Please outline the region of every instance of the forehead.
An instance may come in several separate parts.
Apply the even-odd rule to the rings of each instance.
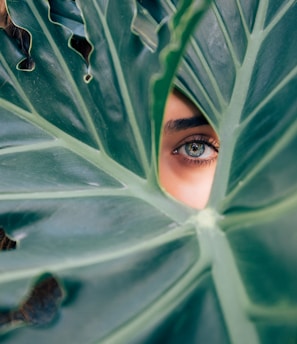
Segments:
[[[164,122],[167,122],[169,120],[174,120],[186,118],[190,118],[196,116],[201,116],[201,114],[197,108],[188,100],[183,96],[176,92],[172,92],[169,96],[167,100],[164,117]]]

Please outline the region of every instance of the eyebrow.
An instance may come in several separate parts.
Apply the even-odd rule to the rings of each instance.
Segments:
[[[194,116],[196,117],[185,118],[174,120],[170,120],[165,123],[164,128],[164,132],[175,132],[185,130],[187,129],[205,125],[209,125],[209,124],[205,117],[201,116]]]

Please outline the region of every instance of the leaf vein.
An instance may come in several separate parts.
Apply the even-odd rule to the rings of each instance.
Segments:
[[[247,183],[257,175],[264,167],[268,165],[268,163],[274,159],[276,155],[280,153],[283,148],[292,140],[296,137],[297,127],[297,120],[295,123],[291,124],[285,135],[283,135],[276,141],[274,145],[271,145],[269,152],[263,157],[263,159],[250,170],[248,176],[242,180],[242,183],[238,183],[234,189],[227,195],[223,203],[226,207],[239,192],[243,187],[247,185]]]
[[[72,88],[74,92],[82,111],[81,111],[85,116],[86,121],[89,129],[99,148],[104,153],[104,147],[98,134],[91,115],[86,104],[85,103],[84,99],[81,94],[70,70],[56,43],[44,21],[35,5],[32,0],[28,2],[28,3],[31,10],[39,24],[43,32],[55,54],[62,68],[65,73],[67,79],[71,81]],[[54,26],[55,24],[50,23]]]
[[[265,29],[265,35],[267,36],[276,25],[280,22],[291,7],[296,4],[296,0],[290,0],[284,5],[278,13],[269,24]]]
[[[226,41],[232,60],[234,67],[237,70],[240,65],[240,63],[231,40],[230,36],[222,19],[221,13],[220,13],[217,5],[213,1],[212,6],[213,10],[216,17],[219,25]]]
[[[147,176],[150,172],[150,166],[142,137],[133,107],[127,85],[125,79],[123,71],[121,67],[120,57],[118,56],[117,52],[113,38],[106,21],[106,14],[102,13],[100,8],[96,1],[92,0],[93,5],[97,12],[104,30],[105,36],[108,42],[109,47],[114,67],[117,73],[118,80],[120,87],[120,92],[122,93],[122,97],[127,113],[135,139],[136,140],[139,153],[139,157],[142,163],[142,164]]]

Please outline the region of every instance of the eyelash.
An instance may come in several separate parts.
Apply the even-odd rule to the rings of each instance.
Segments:
[[[192,136],[187,138],[174,149],[173,148],[172,154],[175,155],[179,155],[185,163],[192,165],[193,164],[197,165],[202,166],[208,165],[215,161],[219,152],[219,143],[212,137],[201,135],[195,135],[197,136]],[[186,157],[181,153],[179,151],[180,149],[188,144],[192,144],[194,143],[201,144],[205,145],[216,152],[216,156],[210,159],[205,159],[197,157],[198,158],[192,157],[194,158]]]

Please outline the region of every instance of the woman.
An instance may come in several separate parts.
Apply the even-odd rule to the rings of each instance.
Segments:
[[[215,171],[217,158],[219,150],[219,140],[215,132],[201,113],[187,98],[175,90],[169,97],[167,103],[164,117],[160,156],[160,171],[159,169],[160,182],[164,189],[175,198],[192,207],[200,209],[204,208],[208,200]]]
[[[219,148],[219,140],[214,130],[208,123],[199,110],[182,94],[176,90],[171,93],[168,99],[165,111],[160,157],[160,167],[159,174],[161,186],[170,194],[178,200],[192,207],[200,209],[205,207],[209,196],[214,175]],[[12,22],[7,13],[4,1],[0,0],[0,27],[4,28],[8,35],[16,40],[21,50],[27,57],[22,64],[21,69],[31,69],[34,63],[29,55],[30,37],[26,31],[15,26]],[[90,47],[86,40],[81,41],[78,37],[74,36],[72,43],[78,51],[80,51],[87,61],[90,50]]]

